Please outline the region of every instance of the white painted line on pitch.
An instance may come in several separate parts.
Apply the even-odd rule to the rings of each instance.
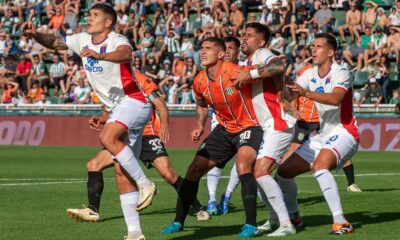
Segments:
[[[0,178],[0,181],[45,181],[43,182],[30,182],[8,183],[1,183],[0,186],[23,186],[46,185],[67,184],[86,183],[88,179],[80,178],[60,179],[50,178],[22,178],[18,179],[6,178]],[[366,173],[364,174],[356,174],[357,177],[380,176],[399,176],[400,174],[400,173]],[[299,176],[299,178],[306,178],[315,177],[312,175],[301,175],[303,176]],[[155,178],[157,179],[149,179],[156,182],[163,182],[164,180],[160,178]],[[111,182],[115,180],[114,178],[105,178],[103,179],[107,182]],[[221,176],[221,179],[229,179],[229,176]],[[346,175],[333,175],[336,176],[343,177]],[[202,180],[206,180],[206,177],[203,177]]]

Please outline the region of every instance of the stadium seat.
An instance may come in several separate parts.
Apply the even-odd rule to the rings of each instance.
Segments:
[[[367,82],[368,84],[368,72],[364,71],[356,71],[354,75],[353,87],[355,88],[359,88],[363,87]]]

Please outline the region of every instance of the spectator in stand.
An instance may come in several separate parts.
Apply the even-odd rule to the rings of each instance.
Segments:
[[[179,35],[183,32],[184,28],[183,26],[184,22],[184,17],[183,15],[179,13],[179,7],[175,6],[173,9],[173,11],[169,16],[166,22],[166,28],[167,32],[170,32],[171,29]]]
[[[354,33],[358,41],[360,38],[360,36],[358,31],[364,29],[365,32],[366,27],[372,28],[374,25],[376,20],[376,16],[377,16],[376,10],[378,6],[375,2],[371,1],[369,1],[365,3],[367,9],[366,10],[362,15],[361,26],[357,31],[354,31]]]
[[[367,49],[364,53],[364,69],[362,69],[362,71],[366,71],[366,67],[368,63],[369,58],[371,57],[375,57],[379,58],[381,57],[383,52],[387,53],[388,51],[386,47],[387,45],[387,34],[383,33],[382,29],[378,27],[376,30],[376,32],[372,35],[369,49]]]
[[[9,55],[8,54],[8,49],[6,39],[6,35],[5,31],[1,30],[0,33],[0,55],[5,56]]]
[[[85,80],[81,78],[78,80],[78,84],[74,89],[74,103],[80,104],[84,104],[89,103],[90,93],[90,87],[86,86],[85,84]]]
[[[40,106],[44,104],[51,104],[51,102],[49,99],[48,101],[47,94],[43,93],[41,93],[39,98],[35,103],[35,104]]]
[[[18,48],[20,53],[25,55],[27,56],[29,55],[30,57],[30,53],[32,52],[33,43],[32,39],[31,39],[24,35],[22,35],[21,34],[20,39],[18,42]]]
[[[174,31],[170,30],[169,32],[168,30],[168,34],[164,39],[164,45],[161,51],[164,53],[162,54],[171,59],[172,59],[174,55],[175,54],[180,52],[180,46],[179,42],[180,38],[179,34]]]
[[[159,85],[161,91],[163,91],[166,95],[166,102],[169,104],[176,104],[178,103],[177,94],[178,87],[179,77],[170,76],[170,77],[165,78]]]
[[[361,71],[364,60],[364,52],[370,48],[370,43],[372,38],[371,31],[371,27],[367,26],[366,26],[364,32],[364,34],[360,37],[362,38],[357,38],[357,47],[346,50],[343,51],[343,55],[347,62],[350,64],[351,68],[352,68],[356,67],[357,71]],[[352,59],[353,58],[357,58],[357,66],[356,65]]]
[[[3,89],[2,92],[0,103],[5,103],[3,104],[12,103],[12,97],[13,93],[16,93],[19,86],[18,83],[11,81],[9,81],[5,84],[1,84],[3,85],[2,88]]]
[[[248,8],[252,6],[256,6],[265,5],[265,1],[263,0],[242,0],[241,3],[241,12],[243,15],[241,16],[245,16],[247,19],[248,9]],[[232,8],[232,4],[231,7],[231,11],[233,11]]]
[[[163,10],[159,8],[156,8],[153,18],[152,25],[153,29],[155,29],[155,35],[166,35],[167,32],[166,28],[166,24],[167,20]]]
[[[188,34],[183,34],[182,43],[180,49],[181,54],[186,55],[192,55],[193,53],[193,46],[192,42],[191,42]]]
[[[203,30],[200,28],[198,28],[194,30],[194,38],[193,43],[194,41],[193,47],[194,45],[194,51],[193,56],[194,62],[196,66],[200,67],[200,47],[202,43],[205,38],[205,36]]]
[[[360,29],[361,23],[361,11],[359,11],[356,7],[356,2],[351,2],[350,5],[350,10],[346,12],[346,24],[343,25],[338,27],[339,34],[341,38],[343,43],[346,44],[347,42],[345,36],[345,30],[349,30],[350,35],[351,39],[351,43],[355,42],[355,33],[353,33],[359,29]]]
[[[318,29],[324,31],[322,32],[327,32],[328,28],[332,28],[332,19],[333,15],[332,11],[328,8],[328,4],[326,0],[322,0],[321,3],[321,9],[320,9],[315,13],[314,18],[314,25],[315,23],[318,27]]]
[[[268,49],[273,49],[281,54],[284,54],[283,49],[284,51],[285,40],[282,36],[281,32],[280,31],[276,31],[278,32],[275,32],[275,35],[271,40],[270,44],[268,45]]]
[[[196,12],[197,16],[196,22],[202,21],[201,20],[201,16],[202,0],[187,0],[184,5],[184,15],[186,19],[189,19],[189,10],[194,7],[195,7]]]
[[[125,11],[119,10],[117,12],[117,22],[115,28],[115,32],[122,34],[126,34],[127,33],[123,31],[126,30],[128,26],[128,15],[127,15],[123,12]]]
[[[183,71],[185,64],[184,60],[183,55],[179,54],[180,53],[175,53],[174,55],[174,59],[172,67],[172,71],[174,76],[175,77],[179,80],[183,74]]]
[[[270,16],[269,12],[270,13],[266,5],[263,5],[262,7],[262,11],[259,17],[258,22],[264,25],[268,26],[268,22],[271,20],[268,20],[269,15]]]
[[[377,109],[383,98],[383,95],[381,87],[380,87],[375,78],[371,78],[369,81],[369,85],[364,96],[362,98],[358,105],[359,108],[364,102],[372,104],[374,104],[374,107]]]
[[[396,7],[394,5],[390,10],[390,14],[388,18],[388,25],[391,26],[395,26],[400,27],[400,13]]]
[[[150,54],[149,54],[147,58],[147,60],[145,66],[145,75],[151,78],[154,82],[158,82],[159,78],[158,80],[159,65],[156,63],[154,55]]]
[[[43,4],[44,1],[40,0],[27,0],[27,5],[25,9],[25,17],[26,19],[31,18],[29,17],[35,18],[40,21],[42,12]],[[34,13],[34,16],[31,16],[32,13]]]
[[[239,32],[242,28],[245,20],[244,18],[244,14],[239,10],[237,5],[236,3],[232,3],[230,6],[231,13],[229,17],[229,25],[230,23],[229,30],[230,34],[229,35],[237,36]]]
[[[73,1],[68,1],[66,5],[65,6],[65,14],[64,23],[68,24],[69,27],[74,33],[78,27],[79,22],[80,4],[77,0]]]
[[[129,1],[127,0],[115,0],[114,4],[115,11],[120,12],[118,11],[122,11],[122,13],[125,13],[126,11],[127,5],[128,7]]]
[[[27,97],[31,98],[33,102],[34,103],[35,103],[40,100],[42,92],[43,93],[44,93],[43,89],[39,86],[39,81],[35,80],[34,80],[28,92]]]
[[[173,77],[173,75],[171,66],[171,61],[169,59],[165,59],[163,62],[163,67],[158,73],[158,75],[159,83],[164,82],[168,78]]]
[[[292,13],[291,13],[287,7],[282,7],[281,9],[283,21],[283,25],[281,29],[281,30],[283,37],[287,38],[291,35],[292,39],[296,39],[296,31],[297,27],[296,20],[296,16]]]
[[[65,84],[65,67],[64,63],[60,61],[60,56],[56,54],[55,54],[53,58],[53,64],[51,64],[49,72],[50,81],[54,86],[55,91],[54,92],[55,96],[67,98],[68,97],[67,90]],[[61,94],[59,91],[60,87],[62,92]]]
[[[399,88],[398,90],[398,88],[394,88],[392,91],[392,96],[389,102],[389,104],[396,104],[394,105],[400,104]]]
[[[153,35],[149,30],[145,29],[144,30],[144,36],[141,37],[140,44],[139,44],[135,47],[139,50],[135,52],[133,52],[133,56],[136,56],[141,58],[141,62],[143,63],[143,67],[144,66],[148,54],[152,52],[152,48],[154,44],[155,40],[154,36]]]
[[[42,87],[45,94],[46,93],[47,95],[49,88],[49,81],[47,73],[47,69],[45,63],[42,61],[37,53],[32,53],[32,57],[31,58],[32,62],[32,66],[27,82],[27,86],[31,86],[32,81],[36,81],[35,80],[39,82],[39,87]]]
[[[377,14],[376,21],[374,27],[375,31],[378,28],[385,29],[386,31],[386,26],[387,26],[389,22],[384,10],[382,7],[378,7],[380,8],[377,8]]]
[[[229,14],[228,14],[222,10],[221,4],[217,4],[215,5],[214,20],[214,27],[216,34],[217,37],[221,38],[227,36],[228,30],[227,25],[228,27],[228,20]]]
[[[399,64],[400,62],[400,25],[399,27],[389,26],[389,32],[390,34],[388,38],[388,45],[387,43],[388,50],[388,54],[393,54],[395,57],[396,63]]]
[[[284,20],[282,15],[280,11],[279,12],[279,8],[276,4],[275,6],[274,4],[272,12],[269,14],[271,15],[270,20],[272,21],[268,21],[268,23],[267,25],[273,33],[277,31],[280,31],[282,26],[283,26],[284,22]]]
[[[52,33],[57,34],[59,33],[60,29],[64,22],[64,18],[65,18],[63,11],[63,8],[59,7],[57,7],[55,11],[55,15],[52,16],[48,25],[48,27]]]
[[[203,9],[203,13],[201,15],[201,26],[205,31],[212,30],[214,25],[214,20],[212,14],[211,16],[211,11],[209,7]]]
[[[187,84],[191,85],[194,79],[197,74],[197,67],[194,63],[192,55],[187,55],[185,58],[185,65],[182,70],[182,80],[182,84]]]
[[[19,84],[22,88],[25,94],[26,92],[27,94],[29,86],[27,84],[27,79],[30,73],[31,67],[31,62],[27,60],[25,56],[21,54],[20,59],[20,60],[17,65],[16,70],[15,76]]]
[[[190,88],[190,84],[184,83],[182,86],[177,89],[177,93],[180,94],[179,103],[182,104],[193,104],[194,102],[194,100],[192,92]]]
[[[6,9],[8,10],[4,12],[4,16],[1,18],[0,27],[0,28],[4,30],[9,34],[11,34],[15,32],[20,22],[18,18],[13,16],[13,11],[10,9]]]
[[[146,72],[145,71],[144,66],[142,64],[141,58],[137,57],[134,57],[133,69],[138,71],[142,73]]]

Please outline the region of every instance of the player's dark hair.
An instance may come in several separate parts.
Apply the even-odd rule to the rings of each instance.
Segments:
[[[250,28],[254,29],[256,33],[261,33],[263,37],[263,39],[266,43],[264,44],[267,45],[268,44],[271,38],[271,32],[268,26],[262,24],[258,22],[253,22],[246,24],[245,29]]]
[[[111,5],[104,3],[95,3],[89,10],[96,9],[103,11],[105,14],[110,16],[112,21],[112,23],[111,27],[114,27],[117,21],[117,14],[113,7]]]
[[[236,48],[240,48],[240,40],[238,38],[231,36],[227,36],[229,37],[225,37],[224,40],[225,43],[229,42],[233,42],[234,43]]]
[[[337,42],[335,38],[335,37],[330,34],[326,33],[319,33],[315,35],[315,39],[319,38],[323,38],[326,39],[328,46],[334,50],[335,52],[337,49]]]
[[[224,40],[220,38],[214,37],[210,37],[206,38],[203,42],[207,42],[206,41],[214,43],[216,46],[225,52],[226,50],[226,48]]]

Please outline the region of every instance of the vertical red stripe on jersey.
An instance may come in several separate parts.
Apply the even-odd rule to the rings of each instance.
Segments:
[[[130,63],[122,63],[124,64],[120,64],[120,71],[123,88],[125,95],[126,95],[137,100],[147,103],[147,101],[144,95],[140,89],[136,81],[133,76],[131,68]]]
[[[265,102],[274,120],[274,129],[282,131],[282,130],[286,130],[288,127],[287,123],[283,120],[282,115],[283,115],[281,107],[277,97],[277,91],[272,81],[265,80],[267,81],[263,81],[263,94]]]
[[[348,89],[347,93],[341,104],[340,114],[340,118],[342,125],[357,141],[359,140],[358,129],[355,123],[355,119],[353,115],[352,96],[352,88],[351,88],[349,89]]]

